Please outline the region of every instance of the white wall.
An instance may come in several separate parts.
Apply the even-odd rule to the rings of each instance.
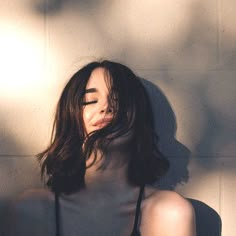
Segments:
[[[222,222],[222,235],[227,236],[236,234],[236,207],[234,201],[236,197],[236,183],[235,174],[236,164],[235,149],[236,88],[235,84],[236,48],[236,22],[235,18],[236,0],[138,0],[99,0],[95,1],[65,0],[10,0],[0,2],[0,172],[0,221],[2,225],[7,203],[12,197],[25,189],[40,186],[39,171],[34,155],[46,146],[49,139],[55,105],[65,83],[75,70],[91,60],[103,58],[119,61],[129,66],[141,77],[159,86],[151,89],[157,117],[160,111],[162,119],[157,125],[160,130],[162,148],[174,164],[169,175],[163,181],[163,187],[173,184],[174,177],[179,177],[174,185],[182,180],[187,180],[184,185],[178,184],[175,189],[185,196],[199,201],[197,207],[204,203],[218,213]],[[186,172],[181,177],[182,171]]]

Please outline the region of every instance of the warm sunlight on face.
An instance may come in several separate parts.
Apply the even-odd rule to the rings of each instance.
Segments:
[[[108,102],[109,97],[109,93],[107,85],[105,79],[105,70],[102,68],[97,68],[92,72],[87,84],[85,92],[84,100],[83,117],[85,128],[85,130],[87,134],[91,133],[91,132],[102,128],[112,121],[113,115],[112,111],[109,107],[109,100]]]

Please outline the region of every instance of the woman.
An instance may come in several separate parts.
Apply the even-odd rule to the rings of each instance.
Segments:
[[[156,136],[154,132],[154,123],[148,97],[144,87],[140,81],[129,68],[121,64],[108,61],[90,63],[74,74],[65,87],[62,93],[57,106],[51,142],[48,148],[38,155],[41,164],[42,175],[49,189],[37,190],[31,190],[21,196],[15,204],[13,213],[14,225],[11,235],[51,236],[102,235],[187,236],[195,236],[195,220],[194,211],[190,203],[175,192],[159,190],[150,186],[168,171],[168,162],[162,156],[157,147]]]

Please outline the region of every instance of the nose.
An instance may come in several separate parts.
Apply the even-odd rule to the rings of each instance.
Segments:
[[[101,106],[100,112],[103,113],[112,113],[113,111],[111,104],[107,101]]]

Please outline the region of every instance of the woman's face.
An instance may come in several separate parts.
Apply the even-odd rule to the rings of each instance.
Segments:
[[[109,107],[109,93],[108,88],[105,81],[105,72],[104,68],[97,68],[92,71],[92,72],[87,84],[86,87],[83,104],[83,119],[85,127],[85,130],[87,134],[91,133],[91,132],[102,128],[112,121],[113,115],[112,111]]]

